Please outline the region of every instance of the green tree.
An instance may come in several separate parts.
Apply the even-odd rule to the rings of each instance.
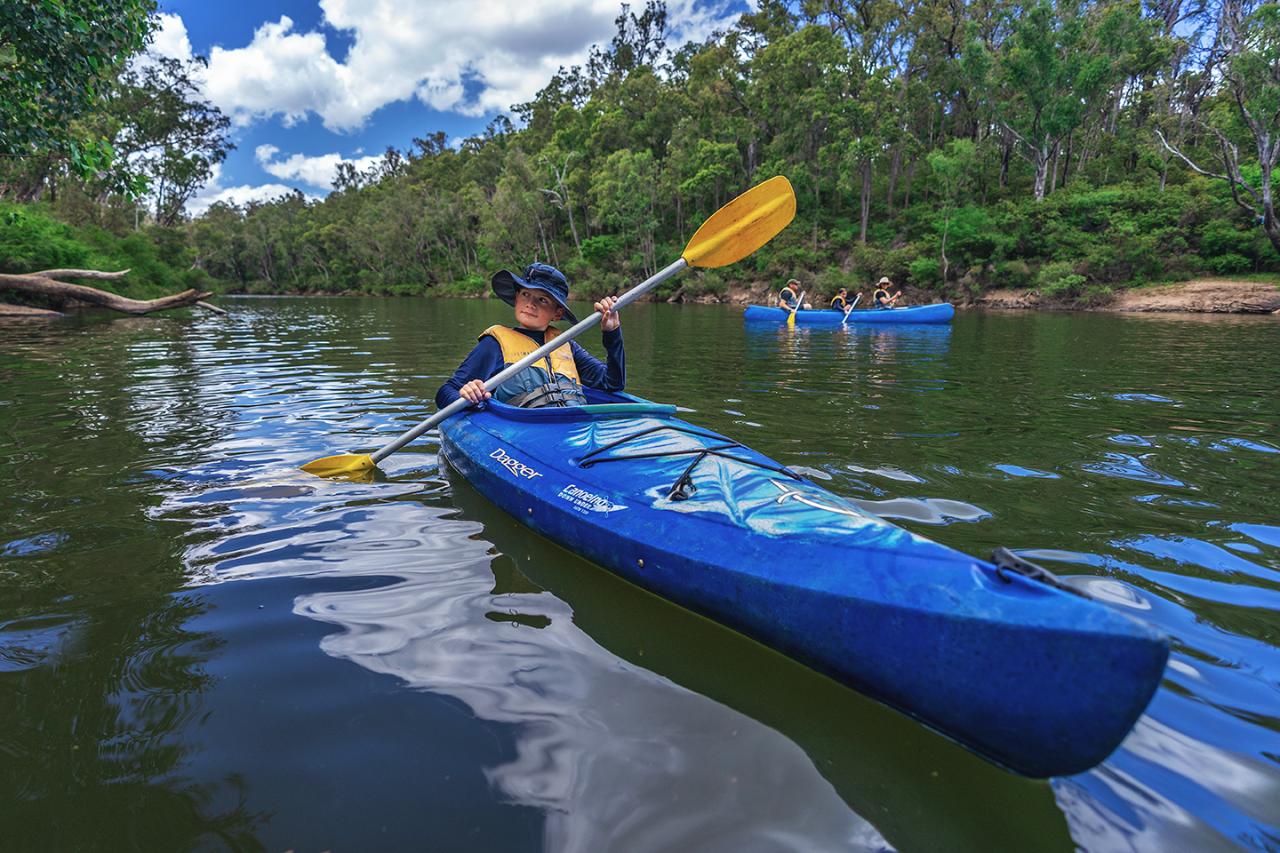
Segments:
[[[654,194],[658,176],[654,156],[648,151],[634,152],[624,149],[612,153],[594,178],[591,191],[595,210],[602,226],[622,236],[626,246],[636,245],[641,252],[643,269],[646,277],[656,271],[655,232],[658,223],[654,210],[655,201]]]
[[[1229,0],[1224,5],[1219,38],[1228,52],[1224,75],[1225,91],[1213,102],[1205,118],[1193,117],[1193,121],[1209,135],[1223,171],[1217,172],[1201,167],[1179,147],[1172,146],[1160,130],[1155,130],[1164,146],[1197,172],[1227,182],[1235,204],[1260,225],[1274,247],[1280,252],[1280,228],[1274,196],[1273,174],[1280,160],[1280,4],[1266,3],[1250,12],[1242,0]],[[1241,143],[1252,146],[1258,164],[1252,168],[1240,150]]]
[[[1086,6],[1076,0],[1061,0],[1056,8],[1042,0],[1028,9],[1020,10],[1011,34],[994,56],[983,56],[988,50],[980,41],[971,41],[969,64],[980,76],[976,83],[987,87],[1001,126],[1020,143],[1021,151],[1034,168],[1034,197],[1039,201],[1045,197],[1050,166],[1067,136],[1078,127],[1124,74],[1127,47],[1146,33],[1135,7],[1125,4]]]
[[[172,58],[158,58],[122,74],[118,92],[109,103],[105,113],[118,125],[114,142],[115,151],[130,163],[131,168],[147,179],[155,219],[160,225],[171,226],[178,220],[186,203],[211,177],[214,165],[223,161],[233,147],[229,135],[230,119],[202,97],[194,75],[204,60],[194,60],[188,64]]]
[[[928,155],[928,161],[932,175],[938,184],[938,192],[942,199],[942,216],[943,222],[940,238],[941,277],[944,284],[948,279],[950,264],[946,251],[951,222],[959,197],[968,190],[976,162],[976,150],[972,141],[961,139],[951,141],[944,150],[936,150]]]
[[[115,78],[129,58],[143,49],[153,24],[154,0],[0,0],[0,157],[29,157],[52,153],[67,158],[75,172],[87,178],[112,172],[120,189],[135,191],[143,189],[117,162],[109,140],[85,133],[78,121],[104,106]]]

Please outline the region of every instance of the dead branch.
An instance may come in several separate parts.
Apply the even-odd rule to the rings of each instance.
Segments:
[[[113,280],[121,278],[131,270],[127,269],[113,272],[77,269],[50,269],[27,274],[53,279],[66,278],[83,278],[99,280]]]
[[[64,316],[60,312],[46,309],[0,303],[0,318],[52,318]]]
[[[58,278],[79,278],[101,280],[115,280],[125,275],[129,270],[113,272],[71,269],[54,269],[25,274],[0,274],[0,288],[43,297],[61,305],[74,300],[133,315],[143,315],[164,310],[195,305],[210,297],[212,293],[190,289],[177,294],[150,300],[135,300],[95,288],[54,280]]]

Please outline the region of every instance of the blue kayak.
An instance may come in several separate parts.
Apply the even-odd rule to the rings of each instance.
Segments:
[[[904,712],[1012,771],[1037,778],[1078,773],[1102,761],[1127,735],[1161,681],[1168,645],[1150,626],[1111,606],[1086,597],[1006,553],[998,565],[962,553],[888,523],[729,437],[680,421],[673,408],[626,395],[588,391],[589,406],[523,409],[496,402],[452,416],[440,426],[444,459],[491,501],[541,535],[658,595],[720,622]]]
[[[845,320],[843,312],[832,310],[800,310],[795,313],[797,324],[838,326],[844,323],[917,323],[934,324],[949,323],[955,315],[954,307],[947,302],[927,305],[887,309],[853,309]],[[752,305],[747,307],[744,314],[744,321],[775,324],[787,322],[789,312],[779,308]]]

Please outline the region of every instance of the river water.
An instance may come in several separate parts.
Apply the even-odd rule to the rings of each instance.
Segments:
[[[1268,318],[961,313],[952,327],[746,329],[737,307],[637,305],[623,316],[631,392],[682,406],[684,418],[735,437],[908,528],[977,555],[1007,545],[1163,629],[1174,648],[1163,686],[1125,744],[1098,769],[1073,777],[1034,782],[1000,770],[911,721],[723,628],[662,601],[528,532],[439,465],[433,435],[385,461],[385,480],[366,484],[323,482],[295,470],[318,455],[374,448],[430,413],[433,393],[488,324],[509,320],[510,309],[491,300],[227,299],[228,317],[91,318],[0,328],[0,849],[11,850],[486,850],[499,851],[1156,850],[1280,849],[1280,323]]]

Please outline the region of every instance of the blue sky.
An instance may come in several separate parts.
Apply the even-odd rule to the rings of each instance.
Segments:
[[[315,198],[326,194],[338,163],[345,160],[365,168],[389,146],[408,149],[413,138],[442,130],[455,142],[481,131],[493,117],[534,94],[559,67],[583,63],[592,44],[604,44],[613,36],[618,0],[272,0],[212,3],[207,0],[160,0],[160,25],[150,51],[184,59],[196,54],[210,58],[202,79],[205,96],[232,118],[235,149],[210,183],[187,207],[197,215],[216,199],[242,203],[297,189]],[[672,47],[729,25],[745,5],[739,0],[667,0]]]

